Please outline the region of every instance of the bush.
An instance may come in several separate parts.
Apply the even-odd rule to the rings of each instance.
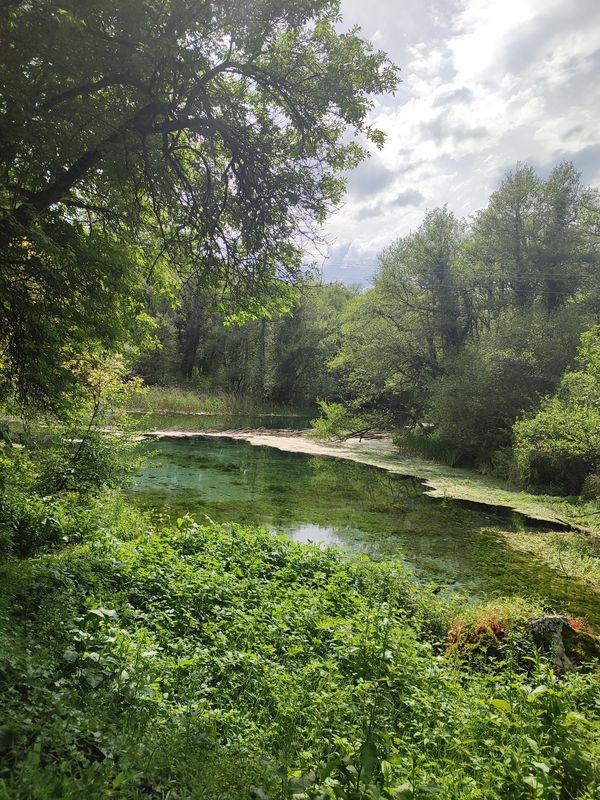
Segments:
[[[600,465],[600,327],[595,327],[582,336],[578,359],[578,369],[565,373],[556,394],[543,400],[539,411],[533,416],[518,421],[514,427],[516,460],[522,480],[556,487],[566,493],[577,494],[582,490],[588,475],[593,474]]]
[[[127,435],[117,436],[98,431],[84,431],[80,436],[78,429],[71,429],[68,436],[63,432],[58,438],[49,435],[28,441],[27,447],[4,444],[0,449],[0,558],[32,556],[41,551],[55,549],[81,540],[90,526],[89,514],[97,498],[107,490],[120,485],[139,463],[133,450],[134,444]]]
[[[18,800],[53,797],[135,800],[154,798],[245,800],[251,796],[278,799],[443,797],[449,800],[565,797],[593,800],[598,784],[599,745],[595,678],[577,674],[558,679],[530,645],[524,662],[522,637],[515,646],[503,608],[475,618],[501,642],[501,657],[463,658],[459,647],[447,654],[449,620],[444,607],[414,586],[398,565],[348,558],[337,551],[297,545],[268,533],[229,525],[201,527],[184,518],[176,529],[145,531],[143,521],[135,538],[123,540],[133,521],[118,514],[109,526],[100,526],[92,542],[44,558],[3,567],[0,603],[0,691],[3,725],[0,731],[0,796]]]
[[[321,416],[310,421],[312,431],[310,435],[319,439],[343,440],[362,432],[366,432],[371,426],[365,414],[360,415],[341,403],[316,400],[321,412]]]
[[[436,438],[445,443],[452,443],[460,456],[460,463],[476,465],[491,462],[494,451],[511,445],[513,424],[523,411],[534,407],[540,395],[553,391],[575,350],[581,324],[580,315],[567,308],[558,312],[552,323],[553,337],[548,336],[549,319],[539,308],[527,311],[504,313],[491,330],[481,332],[476,341],[466,345],[462,351],[446,359],[443,365],[443,374],[432,382],[429,402],[430,406],[429,418],[433,425]]]

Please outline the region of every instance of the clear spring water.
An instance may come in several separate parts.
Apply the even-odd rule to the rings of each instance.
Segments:
[[[543,537],[550,526],[531,521],[506,509],[433,498],[424,494],[419,479],[391,474],[379,469],[342,460],[284,452],[224,438],[196,437],[150,441],[143,446],[150,457],[129,491],[140,504],[173,518],[189,512],[199,523],[206,519],[264,525],[286,534],[296,541],[333,545],[367,553],[375,559],[401,559],[419,579],[439,585],[441,591],[467,590],[471,595],[488,597],[515,594],[543,600],[550,608],[586,617],[591,622],[600,623],[600,597],[590,588],[555,571],[534,556],[513,550],[502,537],[502,530],[534,529]]]

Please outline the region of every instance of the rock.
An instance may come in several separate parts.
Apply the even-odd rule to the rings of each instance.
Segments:
[[[578,665],[600,659],[600,640],[594,635],[583,630],[574,629],[566,617],[558,615],[546,615],[529,621],[528,625],[531,636],[535,644],[551,656],[555,670],[559,674],[575,671]]]
[[[565,649],[564,636],[570,627],[568,620],[564,616],[554,615],[548,615],[529,620],[528,625],[531,636],[535,644],[551,656],[555,669],[559,674],[575,671],[576,667],[572,660],[568,657]]]

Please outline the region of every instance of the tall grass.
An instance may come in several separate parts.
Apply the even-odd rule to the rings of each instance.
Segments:
[[[452,467],[467,465],[471,460],[469,456],[459,444],[438,438],[432,434],[420,432],[407,432],[398,435],[394,440],[394,444],[398,447],[401,453],[407,455],[418,455]]]
[[[255,414],[268,415],[291,415],[295,413],[302,415],[303,409],[292,409],[284,404],[270,403],[245,395],[222,391],[208,393],[192,389],[162,386],[149,386],[130,403],[126,410],[133,412],[183,414],[204,414],[227,415]]]

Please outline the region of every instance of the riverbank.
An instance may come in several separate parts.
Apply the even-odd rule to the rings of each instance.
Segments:
[[[565,499],[546,495],[538,496],[511,486],[499,480],[464,469],[450,467],[414,456],[399,455],[391,437],[384,435],[362,440],[350,440],[343,442],[318,441],[307,436],[305,432],[287,431],[243,430],[204,431],[197,433],[175,429],[163,429],[150,432],[144,435],[160,437],[191,437],[198,435],[209,437],[224,437],[245,441],[254,446],[265,446],[288,452],[339,458],[377,467],[393,473],[415,477],[423,481],[426,493],[434,497],[441,497],[509,508],[534,519],[581,530],[588,528],[584,521],[577,518],[578,509],[574,507],[570,509]],[[587,518],[593,513],[588,509]],[[596,533],[595,526],[589,526]]]

